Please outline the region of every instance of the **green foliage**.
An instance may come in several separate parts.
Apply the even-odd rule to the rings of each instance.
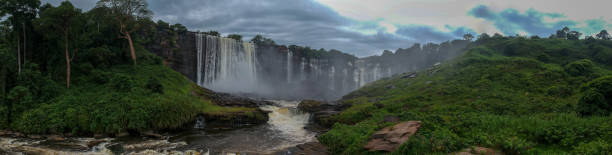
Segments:
[[[226,37],[229,38],[239,41],[242,41],[242,36],[238,34],[231,34]]]
[[[612,111],[612,76],[605,76],[594,80],[586,84],[586,86],[582,89],[584,90],[583,95],[580,99],[578,105],[578,111],[583,115],[589,116],[590,115],[609,115]]]
[[[577,154],[588,155],[596,155],[607,154],[611,152],[612,152],[612,145],[611,143],[603,140],[596,140],[586,143],[581,143],[581,144],[574,147],[574,149],[573,153]]]
[[[118,91],[126,92],[130,92],[134,86],[133,86],[135,81],[129,76],[121,74],[114,74],[111,78],[110,83],[109,83],[112,88]]]
[[[575,61],[569,64],[568,64],[564,67],[566,72],[571,75],[574,76],[584,76],[589,75],[594,72],[594,66],[593,62],[587,59],[583,59],[581,60]]]
[[[334,154],[379,154],[362,149],[372,133],[386,125],[375,123],[380,122],[385,115],[399,116],[402,121],[418,120],[423,122],[422,126],[412,138],[392,154],[445,154],[458,151],[471,146],[480,146],[496,149],[508,154],[597,154],[612,144],[609,140],[612,136],[612,120],[607,109],[612,81],[610,67],[606,62],[597,60],[595,54],[612,45],[608,42],[598,40],[591,42],[582,40],[509,38],[500,36],[482,40],[478,40],[459,58],[417,73],[416,78],[401,78],[409,74],[403,74],[380,80],[367,85],[345,96],[340,102],[353,106],[331,119],[337,122],[330,131],[318,137],[321,142],[330,148]],[[384,89],[390,85],[396,86],[395,90]],[[374,105],[383,105],[381,109]],[[602,46],[599,50],[593,47]]]
[[[147,80],[146,88],[147,88],[152,91],[152,92],[157,93],[163,94],[163,85],[160,84],[159,80],[158,80],[154,78],[149,78],[148,82]]]

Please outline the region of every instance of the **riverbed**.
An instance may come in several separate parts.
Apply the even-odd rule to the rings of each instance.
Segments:
[[[309,113],[302,112],[297,109],[298,101],[269,100],[275,104],[259,107],[263,110],[270,111],[268,123],[249,127],[224,131],[211,131],[203,129],[194,129],[171,134],[165,139],[149,139],[140,137],[114,138],[97,139],[91,138],[71,138],[61,141],[53,141],[22,138],[10,138],[4,137],[0,138],[0,154],[73,154],[77,155],[128,154],[233,154],[271,154],[301,144],[309,142],[316,141],[316,133],[303,129],[308,123],[310,117]]]

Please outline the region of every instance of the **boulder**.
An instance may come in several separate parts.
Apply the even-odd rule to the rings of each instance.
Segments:
[[[416,78],[417,74],[416,72],[410,72],[412,73],[408,73],[402,76],[401,78],[403,79],[412,78]]]
[[[62,141],[66,139],[62,136],[58,135],[47,135],[46,138],[47,140],[54,141]]]
[[[369,141],[364,147],[366,149],[370,151],[385,151],[392,152],[398,149],[400,145],[407,141],[410,137],[416,133],[421,126],[421,121],[408,121],[406,122],[402,122],[390,127],[386,127],[374,133],[371,137]]]
[[[42,139],[42,136],[38,135],[29,135],[26,137],[33,139]]]
[[[449,154],[451,155],[502,155],[504,154],[500,151],[495,150],[490,148],[480,147],[474,147],[470,148],[466,148],[459,152],[455,152]]]
[[[302,111],[311,113],[315,112],[322,111],[330,109],[333,109],[333,106],[325,102],[312,100],[304,100],[299,103],[297,108]]]
[[[143,132],[142,131],[141,135],[146,137],[158,139],[163,139],[164,137],[163,135],[155,133],[154,131],[150,130],[147,131]]]
[[[87,146],[90,148],[91,148],[100,144],[101,143],[106,142],[106,140],[102,139],[97,139],[95,140],[94,140],[87,142]]]
[[[318,142],[309,142],[307,143],[301,144],[294,147],[292,147],[275,152],[274,155],[326,155],[330,154],[327,147],[324,145]]]

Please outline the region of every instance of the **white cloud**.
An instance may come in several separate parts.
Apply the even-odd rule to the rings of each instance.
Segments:
[[[580,21],[602,18],[612,24],[612,18],[610,15],[612,5],[612,1],[608,0],[507,0],[404,0],[316,0],[319,2],[337,11],[340,15],[360,21],[369,21],[379,19],[383,19],[385,23],[405,25],[410,24],[423,24],[433,26],[439,29],[443,29],[445,25],[465,26],[473,29],[480,33],[493,33],[500,32],[492,23],[466,15],[468,11],[476,6],[481,4],[486,6],[495,11],[501,11],[505,9],[512,8],[522,12],[532,8],[540,12],[561,13],[565,15],[569,20]]]

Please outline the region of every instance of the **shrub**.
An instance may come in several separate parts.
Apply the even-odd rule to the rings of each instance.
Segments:
[[[611,152],[612,152],[612,144],[602,140],[597,140],[595,141],[594,141],[586,143],[582,143],[574,148],[574,149],[573,153],[577,154],[588,155],[598,155],[607,154]]]
[[[12,113],[20,113],[28,109],[32,106],[30,105],[34,103],[34,97],[28,88],[22,86],[18,86],[13,88],[12,88],[8,94],[8,100],[12,105],[12,110],[11,108]]]
[[[164,85],[160,84],[160,81],[154,78],[149,78],[148,82],[147,80],[146,88],[150,90],[154,93],[164,94],[163,93],[163,86]]]
[[[502,144],[502,149],[505,153],[512,154],[522,154],[524,153],[534,145],[530,142],[521,138],[515,137],[511,137],[513,138],[508,138],[503,141]]]
[[[592,115],[608,115],[612,110],[612,76],[606,76],[594,80],[588,83],[583,89],[583,95],[578,104],[578,112],[585,116]]]
[[[121,74],[114,74],[110,81],[110,84],[112,88],[118,91],[128,92],[131,91],[132,87],[134,87],[134,81],[132,78],[132,77]]]
[[[98,84],[106,84],[108,81],[109,83],[110,73],[100,70],[94,70],[90,73],[92,74],[93,81]]]
[[[9,127],[9,110],[6,106],[2,105],[0,105],[0,128],[5,128]]]
[[[583,60],[578,60],[566,65],[565,67],[565,71],[569,74],[573,76],[584,76],[592,74],[594,71],[594,65],[592,61],[587,59],[581,59]]]

